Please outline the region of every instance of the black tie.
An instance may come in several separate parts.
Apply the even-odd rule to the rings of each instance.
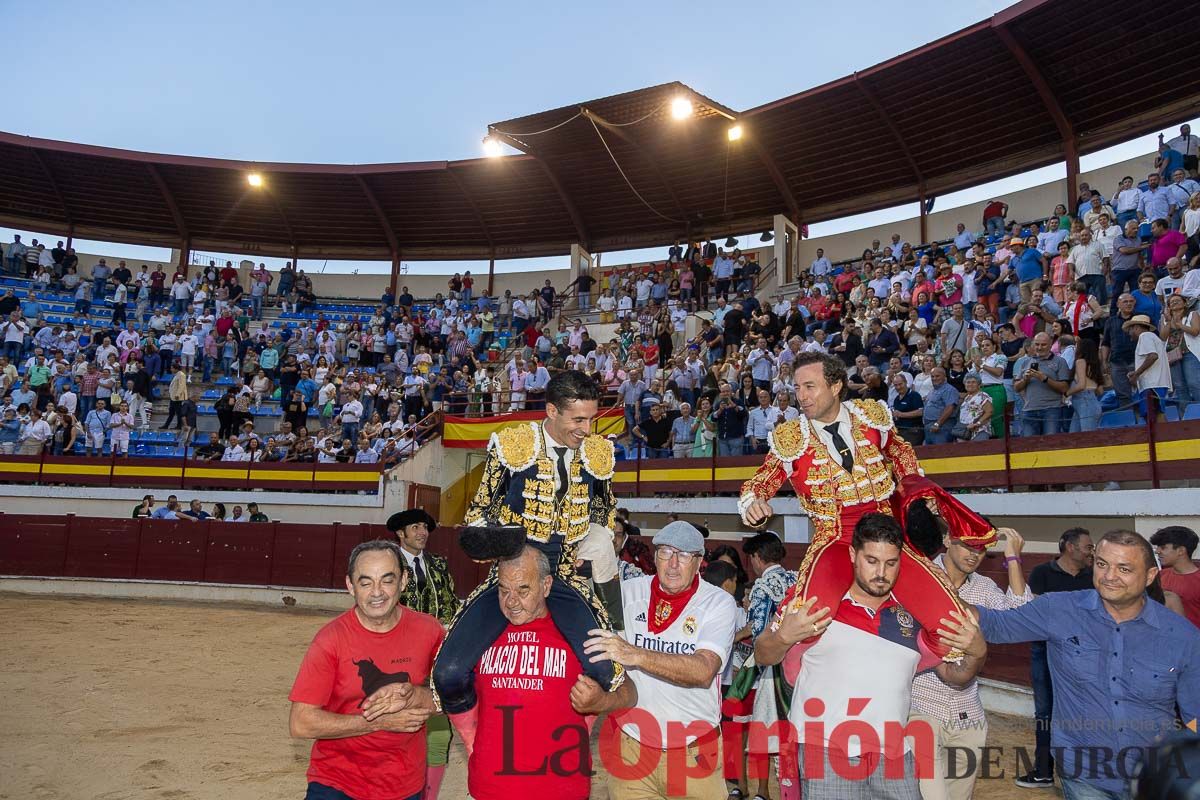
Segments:
[[[830,434],[835,448],[839,454],[841,463],[846,472],[852,471],[854,461],[853,456],[848,445],[839,432],[840,424],[836,422],[825,427],[826,431]]]
[[[553,448],[557,455],[557,472],[559,480],[559,484],[556,490],[556,501],[561,501],[567,492],[569,478],[566,467],[565,456],[567,449],[566,447],[555,447]]]
[[[417,555],[414,559],[417,587],[418,591],[423,591],[426,584],[426,574],[422,564],[421,557]]]

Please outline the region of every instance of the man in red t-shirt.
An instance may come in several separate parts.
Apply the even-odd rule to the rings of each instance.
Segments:
[[[227,261],[225,266],[221,271],[219,276],[222,284],[231,281],[237,282],[239,277],[237,269],[233,266],[231,261]]]
[[[1200,542],[1200,538],[1192,529],[1182,526],[1168,526],[1157,531],[1150,538],[1150,543],[1154,546],[1161,566],[1160,577],[1162,588],[1178,595],[1183,605],[1186,617],[1194,625],[1200,628],[1200,569],[1193,561],[1193,555]]]
[[[589,797],[591,766],[589,739],[590,720],[584,717],[634,705],[637,692],[629,680],[614,692],[604,692],[596,682],[583,674],[579,660],[549,614],[546,600],[554,581],[546,554],[527,544],[519,555],[498,563],[498,603],[509,625],[484,653],[476,668],[475,688],[478,699],[478,723],[475,744],[468,761],[468,791],[475,800],[502,800],[525,797],[583,800]]]
[[[316,740],[311,751],[306,800],[419,800],[425,784],[426,758],[425,720],[435,711],[431,691],[426,687],[436,652],[445,634],[437,619],[399,605],[399,597],[410,575],[395,541],[373,540],[356,546],[349,559],[346,583],[356,605],[324,626],[312,640],[288,698],[292,703],[289,726],[292,737]]]

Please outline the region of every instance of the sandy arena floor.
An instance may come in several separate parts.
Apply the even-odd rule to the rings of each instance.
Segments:
[[[3,636],[0,640],[0,798],[43,800],[291,800],[303,797],[309,744],[288,738],[286,695],[308,641],[330,614],[237,606],[0,595]],[[983,800],[1029,800],[1031,793],[1013,786],[1011,757],[1006,757],[1004,779],[980,781],[975,796]],[[1032,741],[1032,722],[996,716],[992,721],[989,745],[1008,745]],[[457,800],[466,796],[463,752],[456,747],[441,797]],[[595,780],[593,798],[607,797],[602,780]],[[1040,799],[1058,795],[1037,791]]]

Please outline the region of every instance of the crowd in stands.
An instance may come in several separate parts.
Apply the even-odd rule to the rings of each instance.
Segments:
[[[903,434],[916,444],[973,441],[1003,435],[1008,405],[1014,436],[1092,430],[1100,424],[1104,407],[1134,410],[1148,393],[1182,409],[1200,401],[1200,184],[1174,148],[1188,133],[1162,145],[1159,167],[1137,186],[1130,176],[1106,194],[1083,184],[1078,198],[1035,223],[1009,222],[1003,201],[988,202],[976,231],[961,223],[952,241],[914,246],[897,235],[864,249],[860,258],[834,265],[820,249],[791,295],[760,302],[755,293],[760,265],[736,248],[737,241],[674,244],[658,268],[585,273],[559,290],[548,279],[527,294],[477,292],[470,272],[454,275],[432,301],[385,290],[372,313],[336,315],[316,308],[312,279],[289,264],[275,276],[262,264],[243,282],[232,264],[176,272],[100,262],[83,279],[73,250],[16,240],[5,249],[6,267],[33,280],[22,298],[10,286],[0,298],[0,453],[127,453],[135,431],[148,429],[155,393],[167,395],[168,417],[203,457],[237,460],[396,463],[428,436],[433,411],[478,415],[538,408],[552,373],[573,368],[591,373],[625,409],[627,446],[643,445],[651,458],[762,453],[773,425],[800,413],[788,365],[799,352],[818,350],[838,355],[849,367],[849,395],[887,401]],[[38,292],[69,291],[76,302],[70,319],[49,323]],[[276,401],[283,421],[274,435],[256,433],[255,414]],[[220,430],[205,443],[194,438],[197,413],[216,412]],[[607,341],[594,340],[584,322],[596,316],[617,326]],[[263,320],[263,304],[279,304],[286,322]],[[695,336],[686,335],[691,315],[700,321]],[[202,397],[195,381],[219,386]]]
[[[895,234],[886,246],[875,240],[857,259],[833,264],[819,248],[794,293],[764,306],[734,279],[698,297],[675,296],[677,285],[701,286],[694,276],[705,255],[699,247],[672,247],[656,274],[613,277],[620,323],[616,339],[594,353],[573,349],[574,328],[566,333],[573,357],[617,392],[633,437],[648,458],[764,453],[773,426],[801,413],[788,365],[800,352],[823,351],[841,357],[849,369],[848,395],[887,402],[902,434],[915,444],[940,444],[1004,436],[1007,406],[1013,437],[1096,430],[1106,410],[1124,410],[1130,421],[1146,414],[1146,397],[1153,394],[1169,418],[1200,417],[1200,362],[1200,185],[1172,147],[1197,140],[1185,130],[1180,138],[1163,144],[1156,168],[1138,187],[1129,176],[1107,196],[1084,183],[1072,208],[1059,204],[1046,219],[1021,224],[1007,219],[1008,205],[996,199],[986,205],[977,231],[960,223],[952,240],[916,247]],[[699,303],[700,333],[685,343],[682,336],[688,311]],[[718,248],[712,273],[729,274],[730,257]]]
[[[169,495],[165,504],[156,506],[154,495],[148,494],[134,507],[131,514],[132,519],[147,518],[152,519],[198,521],[209,519],[216,521],[239,523],[249,522],[253,523],[270,522],[269,517],[261,511],[257,502],[250,502],[245,505],[233,505],[231,510],[227,511],[225,505],[219,502],[212,503],[211,511],[203,510],[201,499],[192,499],[185,509],[175,494]]]

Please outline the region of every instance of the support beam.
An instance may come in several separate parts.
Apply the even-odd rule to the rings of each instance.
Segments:
[[[923,198],[925,179],[912,153],[891,116],[884,108],[874,92],[856,71],[853,77],[854,83],[862,95],[873,108],[880,119],[889,130],[898,148],[904,156],[908,163],[915,179],[921,188],[921,194]],[[922,220],[925,215],[922,210]],[[922,238],[923,242],[928,240]]]
[[[487,289],[489,297],[493,297],[494,287],[495,265],[495,258],[493,253],[489,260]]]
[[[554,169],[542,157],[534,156],[541,167],[557,193],[571,219],[579,239],[579,243],[585,247],[589,246],[590,238],[582,217],[575,204],[563,186]]]
[[[60,205],[64,219],[69,227],[73,230],[74,226],[74,219],[67,205],[59,184],[54,175],[37,149],[33,147],[29,148],[31,154],[46,178]]]
[[[461,178],[453,168],[448,166],[447,171],[452,180],[455,184],[472,210],[473,214],[487,241],[490,250],[494,251],[495,247],[494,242],[489,229],[478,206],[473,197],[467,189]]]
[[[794,218],[801,217],[801,211],[798,203],[790,187],[774,159],[764,145],[755,138],[753,130],[745,130],[746,127],[744,123],[743,140],[747,139],[768,172],[787,208],[789,215]]]
[[[581,112],[584,116],[614,135],[638,152],[647,162],[658,179],[670,196],[679,216],[685,220],[690,220],[691,218],[672,186],[660,168],[658,160],[651,154],[621,127],[614,125],[589,109],[583,108]]]
[[[918,188],[919,216],[919,235],[921,244],[927,244],[929,241],[927,229],[926,190],[923,181]]]
[[[531,151],[526,144],[512,137],[491,129],[491,135],[534,158],[543,171],[558,195],[573,224],[581,245],[588,249],[590,242],[589,236],[581,214],[573,201],[564,188],[554,168],[540,155]]]
[[[260,190],[266,192],[282,222],[288,235],[288,239],[293,255],[297,253],[297,244],[293,229],[282,204],[269,185]]]
[[[151,178],[156,185],[170,213],[181,241],[181,255],[187,247],[184,243],[189,242],[190,238],[189,229],[173,194],[163,178],[156,165],[146,162],[146,168]]]
[[[399,243],[394,230],[374,192],[363,176],[355,174],[354,178],[365,198],[373,210],[387,241],[393,257],[394,265],[398,263]]]
[[[1076,132],[1057,97],[1046,81],[1041,71],[1025,49],[1016,39],[1006,25],[997,23],[994,18],[992,29],[1000,39],[1023,70],[1039,97],[1043,106],[1054,122],[1063,143],[1063,152],[1067,170],[1067,195],[1069,211],[1073,211],[1073,206],[1077,203],[1078,193],[1079,156]]]
[[[179,251],[179,258],[177,266],[177,270],[187,277],[188,269],[192,247],[190,238],[186,238],[181,244]]]
[[[390,279],[390,291],[393,297],[397,297],[398,286],[401,264],[401,255],[398,248],[392,249]]]

